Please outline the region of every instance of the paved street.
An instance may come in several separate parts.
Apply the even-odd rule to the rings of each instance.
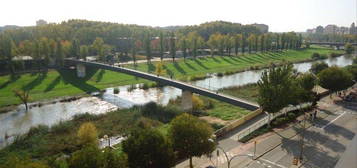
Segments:
[[[357,132],[357,111],[345,108],[339,105],[334,104],[329,97],[324,97],[319,103],[320,112],[318,114],[318,118],[313,125],[306,121],[306,130],[304,134],[303,164],[298,167],[309,168],[333,168]],[[238,155],[242,155],[233,159],[231,163],[231,167],[236,168],[248,167],[249,168],[289,168],[294,167],[292,164],[294,157],[299,157],[301,143],[300,139],[303,126],[303,122],[289,126],[288,128],[276,129],[271,133],[256,138],[257,143],[256,152],[257,159],[253,161],[251,156],[254,152],[254,142],[243,144],[238,142],[231,137],[227,137],[219,142],[220,146],[227,152],[229,158]],[[219,157],[213,154],[211,161],[205,157],[193,160],[196,167],[205,167],[209,165],[214,165],[218,164],[218,167],[227,167],[227,162],[225,157],[221,151]],[[187,163],[183,162],[175,167],[187,167]],[[302,116],[298,119],[302,120]]]

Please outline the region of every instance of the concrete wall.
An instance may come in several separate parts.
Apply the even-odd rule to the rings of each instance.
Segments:
[[[192,99],[192,92],[184,90],[182,92],[182,96],[181,105],[183,110],[186,111],[191,111],[193,106]]]
[[[76,67],[77,73],[77,77],[84,78],[86,74],[86,72],[85,65],[81,64],[77,64]]]

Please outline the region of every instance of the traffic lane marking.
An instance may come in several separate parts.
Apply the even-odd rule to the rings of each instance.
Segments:
[[[323,129],[324,129],[338,119],[343,116],[346,112],[345,110],[343,113],[338,116],[334,119],[332,120],[328,123],[322,127],[320,128]]]

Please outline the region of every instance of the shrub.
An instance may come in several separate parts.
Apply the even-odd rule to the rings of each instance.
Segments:
[[[68,122],[70,121],[64,122],[61,121],[61,122],[57,124],[52,126],[51,128],[51,132],[58,133],[69,133],[74,127],[74,126],[73,122]]]
[[[318,53],[313,53],[311,57],[311,58],[315,60],[320,59],[320,54]]]
[[[114,94],[118,94],[119,92],[119,88],[114,88]]]
[[[40,125],[36,127],[31,127],[28,133],[27,132],[27,136],[32,136],[38,134],[45,134],[49,132],[49,127],[44,125]]]
[[[204,106],[204,102],[197,96],[193,95],[192,98],[193,111],[198,111],[202,110]]]
[[[329,56],[333,58],[336,57],[340,56],[342,54],[340,54],[333,52],[332,53],[331,52]]]
[[[89,123],[83,123],[80,127],[77,133],[78,139],[79,139],[79,143],[83,145],[95,145],[97,144],[97,140],[98,136],[96,127],[92,123],[88,122]]]
[[[173,118],[182,112],[177,107],[168,105],[169,106],[164,107],[155,103],[156,102],[150,102],[142,106],[141,107],[141,112],[143,116],[153,119],[158,120],[164,123],[168,123]]]

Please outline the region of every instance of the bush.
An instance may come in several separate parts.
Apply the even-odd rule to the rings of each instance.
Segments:
[[[331,52],[329,56],[332,58],[337,57],[342,55],[334,52],[332,52],[332,54]]]
[[[51,128],[51,132],[59,134],[66,133],[72,132],[70,131],[75,127],[73,123],[74,122],[62,122],[61,120],[61,122],[57,124],[52,126]]]
[[[42,134],[42,135],[48,133],[49,131],[49,127],[44,125],[40,125],[36,127],[31,127],[28,133],[27,132],[27,136],[31,136],[35,135]]]
[[[193,95],[192,97],[193,111],[198,111],[202,110],[204,106],[204,102],[197,96]]]
[[[311,58],[315,60],[320,59],[320,54],[318,53],[313,53],[311,57]]]
[[[114,94],[118,94],[119,92],[119,88],[114,88]]]
[[[224,74],[222,72],[218,72],[217,75],[218,77],[222,77]]]
[[[98,135],[96,127],[95,128],[94,124],[87,122],[89,123],[83,123],[80,127],[77,133],[78,138],[81,145],[97,145],[98,139]]]
[[[177,107],[168,105],[169,106],[164,107],[155,103],[156,102],[150,102],[142,106],[141,107],[141,112],[143,116],[153,119],[158,120],[164,123],[168,123],[169,122],[175,117],[179,114],[183,112],[179,109]]]
[[[313,63],[310,69],[311,72],[315,74],[317,74],[323,70],[328,68],[329,67],[328,64],[327,64],[324,62],[315,62],[317,63]]]
[[[216,130],[220,129],[224,127],[224,125],[218,123],[214,123],[210,125],[212,126],[214,130]]]

